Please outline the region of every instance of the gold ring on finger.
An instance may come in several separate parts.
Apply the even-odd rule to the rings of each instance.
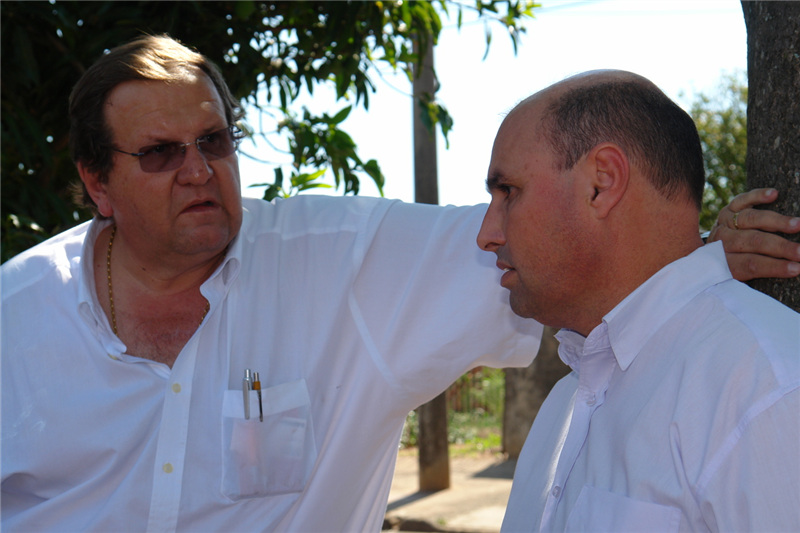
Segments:
[[[739,230],[740,228],[738,224],[738,218],[739,212],[735,212],[733,216],[733,220],[734,226],[736,230]]]

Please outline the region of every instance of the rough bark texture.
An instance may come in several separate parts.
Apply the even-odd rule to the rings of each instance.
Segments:
[[[746,168],[748,189],[763,187],[775,187],[779,192],[779,199],[766,207],[787,215],[800,216],[800,2],[743,1],[742,6],[748,34],[748,66],[749,92],[747,121],[748,139]],[[751,282],[751,286],[775,298],[791,308],[800,311],[800,278],[786,279],[762,279]],[[800,234],[783,236],[800,243]]]
[[[503,450],[512,459],[518,458],[533,422],[544,400],[557,381],[570,372],[570,368],[561,361],[557,353],[558,343],[553,335],[558,330],[545,326],[541,347],[534,361],[529,367],[522,369],[514,368],[506,369],[505,407],[503,421]]]
[[[445,393],[418,408],[419,432],[418,438],[419,456],[419,491],[435,491],[450,488],[450,479],[448,446],[447,409]],[[418,102],[420,95],[424,93],[432,95],[435,91],[435,79],[433,71],[433,56],[432,39],[428,39],[429,44],[424,62],[424,67],[419,76],[415,76],[413,87],[414,94],[413,111],[415,190],[415,203],[438,204],[438,183],[436,141],[435,135],[428,130],[422,122]]]

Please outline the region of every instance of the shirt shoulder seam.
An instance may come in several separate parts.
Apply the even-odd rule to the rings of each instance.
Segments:
[[[776,404],[794,390],[800,389],[800,381],[795,381],[772,391],[761,398],[745,412],[737,425],[728,435],[703,471],[696,486],[696,497],[698,501],[702,500],[710,482],[719,471],[751,424],[757,417]]]

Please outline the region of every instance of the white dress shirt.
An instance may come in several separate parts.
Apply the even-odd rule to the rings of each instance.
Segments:
[[[732,279],[720,243],[704,247],[662,269],[615,307],[587,337],[562,329],[558,354],[574,370],[554,387],[537,416],[518,462],[502,531],[668,532],[673,531],[731,531],[776,532],[800,531],[800,315],[772,299]]]
[[[244,224],[222,264],[200,289],[210,303],[210,312],[171,368],[130,354],[111,330],[95,293],[92,263],[94,241],[107,222],[92,222],[67,231],[2,266],[2,518],[4,531],[378,531],[382,524],[403,421],[409,410],[435,396],[463,372],[476,365],[521,366],[529,364],[538,349],[541,327],[511,314],[491,255],[480,251],[474,241],[486,207],[445,208],[366,198],[302,197],[273,203],[244,199]],[[257,393],[249,392],[250,418],[245,420],[242,382],[246,367],[260,373],[264,422],[259,421]]]

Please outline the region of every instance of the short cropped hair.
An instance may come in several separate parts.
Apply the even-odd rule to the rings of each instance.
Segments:
[[[159,36],[145,35],[113,49],[104,54],[81,77],[73,89],[69,101],[71,158],[75,164],[80,163],[90,172],[98,174],[100,183],[106,183],[113,166],[113,141],[111,128],[107,124],[104,111],[108,96],[118,85],[130,81],[176,81],[182,79],[187,71],[196,68],[205,73],[213,83],[222,101],[228,126],[233,125],[244,116],[241,106],[231,93],[218,68],[206,57],[166,35]],[[84,184],[80,182],[72,189],[76,204],[91,210],[95,216],[103,218],[99,213]]]
[[[700,210],[705,179],[701,143],[692,118],[657,88],[647,83],[627,80],[604,81],[591,85],[579,86],[569,90],[552,101],[543,115],[544,134],[554,151],[556,168],[560,171],[569,170],[594,147],[603,142],[615,142],[625,151],[631,162],[642,170],[654,188],[668,199],[683,198],[693,202]]]

